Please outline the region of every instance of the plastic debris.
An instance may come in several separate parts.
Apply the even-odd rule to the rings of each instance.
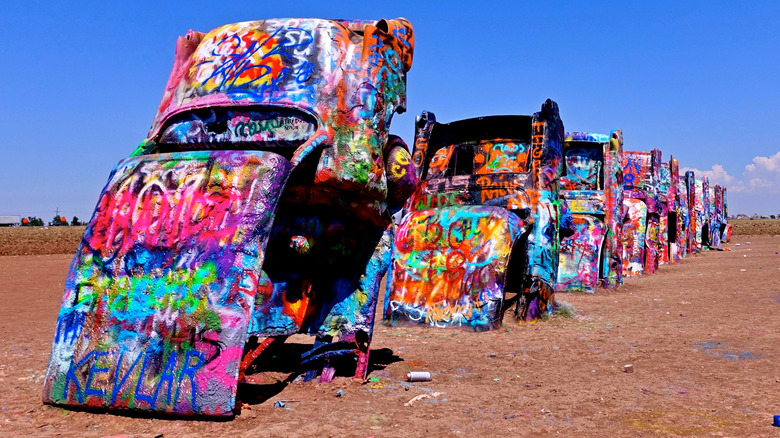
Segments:
[[[343,397],[343,389],[339,389],[336,393],[336,397]]]
[[[404,404],[404,406],[413,406],[413,403],[420,400],[425,399],[433,399],[439,396],[439,395],[443,395],[445,393],[438,392],[434,392],[429,394],[427,393],[421,394],[414,397]]]
[[[281,408],[285,407],[285,403],[281,401],[275,401],[273,407],[276,408]]]

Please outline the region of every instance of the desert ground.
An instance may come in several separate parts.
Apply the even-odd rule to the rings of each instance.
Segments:
[[[385,437],[394,436],[636,436],[779,436],[780,428],[772,427],[773,415],[780,413],[780,287],[780,221],[768,221],[766,226],[736,223],[731,243],[661,268],[657,274],[628,279],[617,291],[602,290],[595,294],[559,294],[557,298],[576,308],[575,316],[556,316],[535,324],[517,325],[508,311],[502,329],[480,333],[424,327],[391,327],[375,324],[369,379],[364,382],[338,376],[332,383],[296,382],[293,356],[313,340],[305,336],[294,337],[251,378],[257,384],[240,386],[241,414],[229,421],[185,420],[70,410],[41,404],[42,384],[68,268],[83,227],[0,229],[0,340],[6,346],[0,355],[0,436],[111,436],[146,437],[249,436]],[[429,371],[433,380],[426,382],[405,382],[408,371]]]

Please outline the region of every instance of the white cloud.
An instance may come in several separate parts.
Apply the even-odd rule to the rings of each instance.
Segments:
[[[745,166],[745,173],[763,172],[776,173],[780,174],[780,152],[778,152],[770,157],[766,157],[758,156],[753,158],[753,164],[749,164]]]
[[[719,185],[726,187],[730,193],[775,194],[780,193],[780,151],[769,157],[759,156],[754,157],[751,163],[746,165],[742,174],[742,178],[739,179],[729,174],[721,164],[714,164],[710,170],[703,170],[692,168],[682,167],[679,173],[684,174],[685,171],[692,170],[696,176],[707,175],[710,186]]]
[[[685,167],[681,168],[680,173],[682,175],[689,170],[693,171],[696,177],[701,177],[701,175],[706,175],[709,181],[710,186],[718,185],[725,186],[730,186],[735,181],[735,177],[729,174],[721,164],[714,164],[710,170],[700,170],[698,169]]]
[[[734,192],[775,194],[780,193],[780,152],[778,152],[769,157],[759,156],[754,157],[751,164],[746,165],[743,174],[743,179],[734,186]]]

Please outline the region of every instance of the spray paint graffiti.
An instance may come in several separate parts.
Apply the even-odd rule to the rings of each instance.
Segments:
[[[727,191],[726,187],[721,187],[720,206],[721,228],[720,230],[721,234],[721,241],[724,243],[728,243],[730,240],[732,232],[732,225],[728,221],[729,217],[728,214],[727,195]]]
[[[578,133],[567,134],[564,146],[565,175],[561,177],[561,196],[567,203],[573,218],[574,233],[561,239],[556,291],[579,291],[594,293],[599,286],[613,290],[622,283],[622,234],[621,213],[623,197],[622,132],[616,129],[610,136],[600,134]]]
[[[694,181],[694,194],[693,205],[696,219],[695,226],[695,248],[696,252],[701,252],[704,244],[705,228],[705,219],[706,215],[705,204],[705,199],[704,195],[705,191],[705,179],[695,178]]]
[[[389,265],[393,237],[392,214],[399,210],[416,186],[417,178],[406,144],[387,132],[394,112],[403,112],[406,100],[406,73],[411,67],[414,39],[411,25],[404,19],[371,21],[274,19],[226,25],[205,34],[191,31],[177,42],[174,66],[148,138],[111,175],[70,270],[44,388],[45,402],[66,405],[154,411],[177,414],[226,416],[234,414],[237,383],[247,368],[274,341],[298,332],[316,335],[315,348],[302,356],[307,378],[332,375],[331,358],[354,355],[356,376],[366,375],[379,283]]]
[[[471,206],[418,210],[407,216],[395,239],[393,291],[385,309],[391,315],[403,315],[414,321],[436,326],[475,326],[495,328],[500,324],[502,315],[503,291],[512,245],[528,229],[528,224],[507,210],[498,207]],[[424,289],[426,294],[413,293]]]
[[[702,251],[701,237],[702,217],[703,202],[702,197],[701,180],[697,180],[693,171],[687,171],[685,176],[688,196],[688,205],[690,225],[688,236],[688,245],[689,253],[698,253]]]
[[[709,178],[704,174],[701,179],[702,191],[702,205],[701,220],[702,226],[701,237],[702,247],[708,247],[712,245],[711,203],[711,192],[709,184]]]
[[[677,239],[678,249],[675,256],[677,262],[690,252],[689,246],[690,238],[690,212],[688,204],[688,189],[685,175],[678,179],[677,186],[677,199],[676,203],[677,213]]]
[[[661,154],[660,150],[655,149],[650,152],[623,151],[624,197],[623,203],[626,213],[623,222],[623,275],[635,276],[644,273],[653,274],[658,267],[658,239],[660,220],[658,195],[660,180]]]
[[[241,153],[227,152],[194,152],[131,158],[122,161],[112,174],[88,226],[68,276],[44,389],[45,402],[94,407],[109,407],[211,415],[230,415],[234,404],[237,375],[227,372],[240,362],[250,313],[255,300],[256,273],[261,265],[257,246],[265,244],[280,191],[275,188],[283,186],[291,165],[283,158],[267,152]]]
[[[707,212],[708,228],[707,242],[710,247],[718,247],[721,243],[721,229],[720,202],[723,201],[719,199],[722,195],[720,186],[708,186],[708,210]]]
[[[531,116],[497,116],[463,120],[447,124],[436,123],[433,113],[424,113],[417,119],[413,165],[422,181],[406,205],[407,213],[400,223],[393,248],[393,264],[389,273],[384,315],[385,321],[392,324],[405,322],[422,323],[437,327],[464,326],[478,331],[499,327],[503,315],[505,291],[516,292],[520,298],[516,313],[520,321],[533,320],[551,311],[558,260],[558,234],[561,220],[570,225],[570,217],[558,198],[558,181],[562,168],[563,127],[556,103],[548,99],[542,106],[542,111]]]
[[[681,237],[683,233],[679,218],[680,200],[678,195],[679,179],[679,164],[677,160],[671,157],[668,163],[663,163],[661,167],[661,179],[659,189],[660,217],[659,230],[659,264],[678,263],[684,255],[684,242],[681,247]]]

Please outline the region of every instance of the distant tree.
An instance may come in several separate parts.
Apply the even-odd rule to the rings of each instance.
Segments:
[[[61,216],[55,215],[52,221],[51,221],[50,225],[55,226],[63,226],[63,225],[67,226],[68,224],[67,219],[63,216]]]
[[[31,216],[27,218],[28,223],[26,224],[23,223],[23,225],[34,226],[43,226],[44,224],[43,220],[40,218],[33,216]]]
[[[79,221],[79,220],[77,216],[74,216],[70,224],[72,226],[78,226],[83,224]]]

